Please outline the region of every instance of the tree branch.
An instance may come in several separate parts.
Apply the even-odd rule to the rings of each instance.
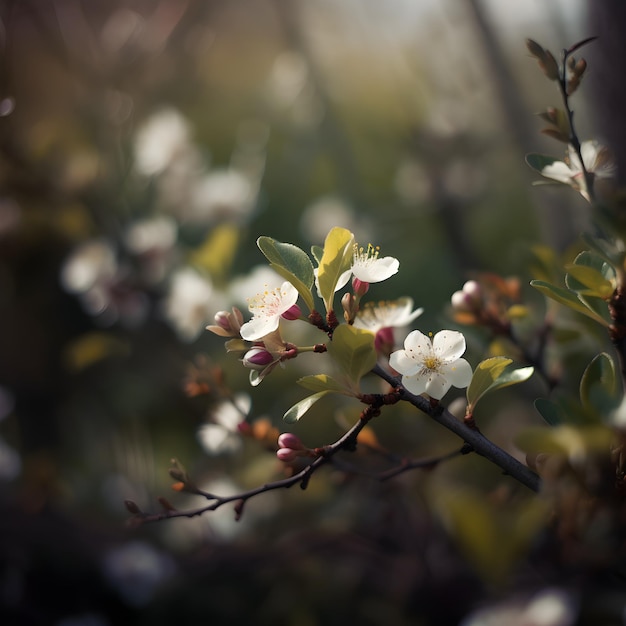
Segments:
[[[533,491],[538,492],[540,487],[540,479],[538,475],[484,436],[480,431],[471,428],[466,424],[460,421],[452,414],[440,405],[433,406],[428,400],[423,397],[415,395],[409,392],[401,385],[401,381],[393,376],[377,364],[372,371],[394,387],[401,389],[401,399],[408,402],[451,431],[472,447],[475,452],[487,459],[502,469],[504,473],[509,475]]]

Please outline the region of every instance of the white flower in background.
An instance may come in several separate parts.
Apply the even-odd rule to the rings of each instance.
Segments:
[[[250,299],[248,305],[253,317],[250,321],[243,324],[240,331],[242,339],[250,341],[256,341],[278,329],[280,318],[286,315],[292,319],[296,319],[299,315],[299,311],[292,310],[298,298],[298,293],[295,287],[286,280],[279,288],[267,289]]]
[[[215,169],[199,179],[192,189],[191,194],[191,208],[189,218],[193,220],[203,222],[227,219],[237,221],[242,221],[249,216],[255,206],[257,188],[246,175],[234,169]]]
[[[163,279],[167,271],[175,244],[177,239],[178,229],[176,221],[170,216],[158,216],[137,221],[129,226],[124,236],[126,247],[131,253],[139,257],[141,274],[150,283],[156,283]]]
[[[69,292],[78,294],[87,292],[101,283],[111,280],[115,275],[118,269],[115,251],[109,243],[103,240],[93,240],[80,245],[66,260],[61,271],[61,284]]]
[[[408,325],[423,313],[424,309],[420,307],[412,312],[413,304],[413,300],[407,296],[393,301],[372,302],[368,303],[362,308],[358,312],[354,321],[354,327],[376,333],[385,328],[400,328]]]
[[[86,312],[97,317],[99,322],[105,325],[120,321],[133,328],[144,320],[149,310],[149,303],[145,294],[132,285],[129,269],[119,265],[116,253],[111,244],[103,240],[94,240],[80,245],[66,260],[61,270],[60,282],[68,292],[76,294]]]
[[[158,216],[139,220],[130,225],[124,236],[124,240],[128,250],[135,254],[139,255],[171,249],[176,242],[177,236],[177,223],[171,216]]]
[[[571,593],[558,589],[547,588],[528,599],[516,598],[477,610],[468,616],[461,622],[460,626],[501,626],[505,624],[509,626],[572,626],[578,622],[579,612],[578,602]]]
[[[176,565],[172,557],[143,541],[131,541],[113,548],[104,557],[102,566],[105,577],[130,605],[138,607],[145,605],[153,599],[154,595],[162,585],[173,579],[177,571]]]
[[[585,199],[590,200],[580,159],[572,145],[568,145],[568,155],[565,161],[556,161],[544,167],[541,172],[543,176],[570,186],[579,192]],[[597,179],[613,179],[616,175],[616,165],[609,150],[605,147],[600,145],[596,140],[582,141],[581,148],[582,160],[587,171]]]
[[[188,125],[181,113],[171,108],[167,108],[153,115],[141,126],[136,134],[134,148],[136,166],[139,172],[147,176],[155,175],[164,171],[176,158],[180,154],[188,149],[190,142],[190,135]]]
[[[186,267],[177,271],[172,277],[169,292],[165,304],[165,315],[181,338],[188,341],[194,340],[205,327],[220,304],[216,300],[214,290],[209,278],[202,275],[190,267]]]
[[[398,272],[399,268],[399,261],[392,257],[387,257],[379,258],[379,247],[368,244],[367,248],[360,247],[355,243],[354,250],[353,263],[351,271],[354,276],[362,282],[371,283],[382,282]]]
[[[197,434],[198,439],[204,450],[211,455],[236,452],[241,446],[241,437],[239,433],[239,425],[244,421],[251,408],[251,399],[249,395],[244,393],[238,393],[230,400],[223,401],[210,411],[210,421],[199,428]]]
[[[391,367],[402,375],[402,383],[407,390],[416,395],[425,393],[438,400],[442,398],[452,385],[461,389],[468,386],[472,377],[472,369],[469,363],[461,357],[466,348],[465,338],[460,332],[448,330],[438,332],[433,339],[416,330],[409,333],[404,342],[404,349],[391,353],[389,362]]]

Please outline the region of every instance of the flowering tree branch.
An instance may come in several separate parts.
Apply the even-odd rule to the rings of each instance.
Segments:
[[[531,470],[484,436],[477,428],[473,428],[466,423],[460,421],[451,413],[438,403],[433,403],[421,396],[414,395],[402,387],[399,380],[387,372],[377,364],[373,372],[394,387],[401,389],[401,399],[408,402],[429,416],[437,422],[458,436],[471,446],[474,451],[499,467],[507,474],[511,476],[533,491],[538,492],[540,487],[540,478]]]

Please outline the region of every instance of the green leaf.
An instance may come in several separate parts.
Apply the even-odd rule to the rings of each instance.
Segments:
[[[566,266],[568,273],[565,280],[568,288],[585,296],[589,296],[607,299],[614,293],[615,269],[600,256],[593,252],[588,251],[584,251],[577,256],[573,263]]]
[[[623,250],[618,249],[614,244],[606,240],[594,237],[588,233],[583,233],[581,237],[585,244],[592,248],[592,251],[613,267],[619,266],[623,265],[626,254]]]
[[[544,453],[551,454],[567,454],[567,442],[564,434],[570,431],[575,432],[572,426],[558,426],[553,429],[547,429],[543,427],[532,427],[524,430],[516,435],[514,442],[517,447],[524,452],[528,454]],[[558,435],[553,434],[557,431]],[[561,429],[567,429],[565,432]]]
[[[616,409],[621,402],[622,392],[614,361],[610,355],[604,352],[597,355],[586,368],[581,379],[580,388],[580,396],[583,407],[592,414],[601,419],[608,418],[610,412]]]
[[[318,265],[320,264],[323,254],[324,250],[323,247],[317,245],[313,245],[311,248],[311,253]]]
[[[568,288],[581,294],[587,296],[597,297],[602,299],[606,299],[610,297],[614,290],[612,283],[603,276],[602,273],[594,268],[572,264],[568,264],[564,267],[568,272],[566,276],[566,284]]]
[[[320,399],[329,393],[331,391],[325,390],[314,394],[302,400],[294,405],[284,414],[283,419],[286,423],[295,423]]]
[[[306,253],[295,245],[279,242],[270,237],[262,236],[257,239],[258,247],[268,260],[272,268],[296,288],[309,309],[313,311],[314,303],[311,291],[314,281],[314,270],[312,262]]]
[[[533,170],[542,175],[543,169],[548,166],[560,160],[560,159],[546,155],[535,153],[528,153],[525,158],[526,162]]]
[[[540,280],[533,280],[530,284],[546,296],[566,306],[571,309],[587,316],[606,327],[610,326],[610,320],[607,320],[596,308],[592,303],[585,301],[574,292],[551,284]]]
[[[487,392],[504,370],[513,360],[501,356],[497,356],[482,361],[476,368],[466,393],[468,404],[468,410],[472,411],[480,398]]]
[[[335,226],[329,233],[326,238],[323,251],[318,270],[318,282],[321,296],[328,312],[332,310],[335,290],[341,275],[351,267],[353,256],[353,247],[354,236],[349,230]]]
[[[355,328],[347,324],[342,324],[334,330],[332,341],[328,344],[328,351],[343,372],[351,382],[357,385],[363,375],[371,371],[377,360],[377,355],[374,344],[375,335],[368,331]]]
[[[319,374],[302,377],[295,382],[313,392],[325,391],[343,393],[350,393],[349,389],[331,377],[325,374]]]
[[[558,426],[566,422],[566,416],[564,413],[562,408],[556,403],[550,400],[543,398],[537,398],[534,403],[535,408],[546,422],[551,426]]]
[[[532,454],[536,453],[559,454],[566,456],[572,461],[577,462],[584,460],[589,454],[604,453],[607,449],[614,437],[612,430],[602,425],[589,425],[579,426],[561,425],[551,429],[539,427],[530,428],[518,434],[515,439],[515,444],[524,452]]]

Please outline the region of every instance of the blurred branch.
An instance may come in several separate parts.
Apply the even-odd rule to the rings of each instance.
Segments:
[[[380,414],[380,408],[384,402],[380,396],[380,401],[365,408],[362,412],[359,420],[340,438],[332,444],[313,450],[316,458],[302,470],[287,478],[265,484],[255,488],[230,496],[220,496],[206,492],[189,483],[184,483],[182,491],[202,496],[212,502],[208,505],[188,510],[178,510],[174,508],[164,499],[160,499],[163,509],[161,513],[145,513],[139,510],[136,504],[130,501],[126,501],[126,507],[135,516],[130,520],[131,525],[180,517],[195,517],[209,511],[213,511],[230,502],[236,502],[235,510],[238,520],[242,514],[245,503],[250,499],[258,495],[272,490],[288,488],[298,483],[303,490],[307,488],[310,479],[315,472],[323,466],[329,463],[340,450],[355,450],[358,435],[371,419]]]

